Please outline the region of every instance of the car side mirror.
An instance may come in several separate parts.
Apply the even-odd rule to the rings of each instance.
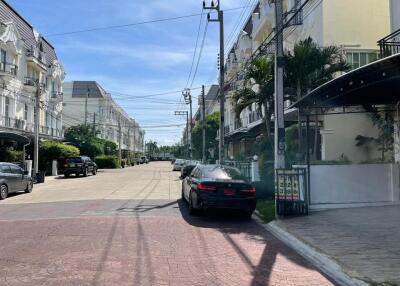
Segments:
[[[24,171],[23,174],[24,175],[26,176],[30,174],[29,173],[28,171]]]

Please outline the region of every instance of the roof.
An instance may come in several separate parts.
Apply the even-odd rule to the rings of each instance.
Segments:
[[[27,137],[16,133],[10,132],[0,132],[0,139],[6,139],[4,140],[14,141],[18,143],[21,143],[25,145],[30,144],[30,139]]]
[[[34,29],[32,25],[25,19],[10,5],[4,0],[0,0],[0,21],[3,22],[13,21],[15,24],[24,42],[24,45],[26,49],[30,50],[32,46],[35,47],[39,44],[36,41]],[[49,64],[58,58],[57,57],[54,48],[45,38],[41,37],[42,41],[43,51],[45,52],[46,56],[47,63]]]
[[[375,105],[394,104],[400,101],[399,91],[400,89],[400,53],[389,57],[382,59],[359,68],[345,74],[322,85],[315,89],[291,106],[290,108],[313,108],[351,106],[357,106],[366,104],[371,105]]]
[[[219,85],[211,85],[211,86],[206,95],[205,99],[208,100],[216,100],[218,96],[219,90]]]
[[[107,96],[107,92],[95,81],[73,81],[72,84],[73,85],[72,92],[72,97],[75,98],[85,98],[89,90],[89,97],[92,98],[106,98]]]

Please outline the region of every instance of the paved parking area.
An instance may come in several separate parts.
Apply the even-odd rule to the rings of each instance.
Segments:
[[[180,200],[180,183],[177,173],[172,172],[169,163],[158,162],[121,170],[106,171],[92,177],[76,179],[56,179],[37,187],[32,194],[17,195],[0,203],[0,285],[196,285],[334,285],[303,259],[276,239],[254,221],[245,221],[233,213],[216,212],[195,217],[188,216],[186,204]]]

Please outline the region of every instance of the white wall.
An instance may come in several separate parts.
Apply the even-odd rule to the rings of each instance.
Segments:
[[[392,32],[396,31],[396,30],[400,29],[400,1],[398,0],[391,0],[391,24]]]
[[[311,182],[310,195],[311,205],[320,204],[349,204],[372,203],[395,202],[399,202],[399,195],[400,191],[399,182],[400,172],[398,164],[364,164],[360,165],[337,165],[311,166]]]

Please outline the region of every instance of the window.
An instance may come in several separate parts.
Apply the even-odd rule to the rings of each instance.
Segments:
[[[9,118],[9,113],[10,101],[9,97],[5,97],[5,117],[8,118]]]
[[[28,120],[28,106],[26,103],[24,106],[24,120]]]
[[[358,68],[375,61],[379,58],[377,52],[355,52],[349,51],[351,52],[346,52],[346,59],[347,63],[351,66],[352,70]]]
[[[54,97],[55,97],[55,83],[53,80],[51,83],[51,96]]]
[[[7,165],[0,165],[0,172],[3,173],[11,173],[11,170],[9,166]]]
[[[1,49],[1,56],[0,54],[1,60],[1,70],[4,72],[6,70],[7,54],[5,50],[3,49]]]
[[[23,173],[23,171],[20,167],[16,166],[10,165],[11,171],[11,173],[19,175],[22,175]]]

